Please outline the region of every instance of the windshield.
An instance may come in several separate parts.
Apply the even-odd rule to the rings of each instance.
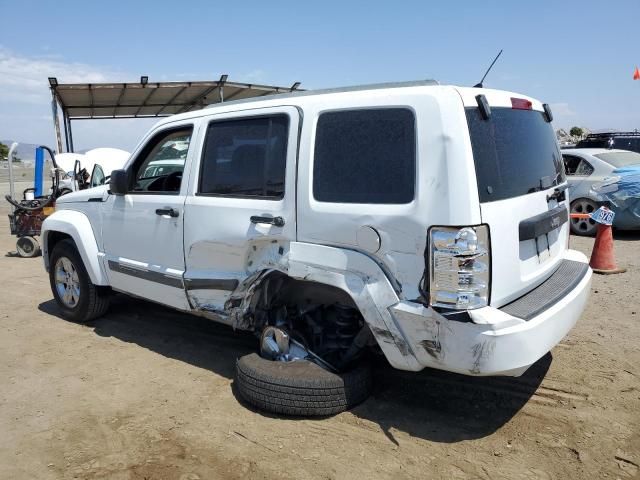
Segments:
[[[624,152],[608,152],[604,153],[596,154],[594,156],[604,161],[617,168],[619,168],[634,165],[640,165],[640,154],[635,152],[628,151]]]
[[[483,119],[478,108],[467,108],[466,113],[473,151],[480,201],[489,202],[520,196],[546,189],[564,182],[563,162],[552,125],[545,121],[542,112],[531,110],[523,110],[508,108],[492,108],[490,119]]]

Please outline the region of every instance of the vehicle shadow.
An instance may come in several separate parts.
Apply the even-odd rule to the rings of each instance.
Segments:
[[[614,230],[613,235],[615,240],[631,241],[635,241],[640,240],[640,230]]]
[[[378,424],[390,441],[399,444],[394,435],[395,431],[432,441],[448,443],[484,437],[496,431],[510,420],[532,397],[544,378],[552,360],[551,354],[547,354],[519,378],[505,377],[470,377],[429,369],[417,373],[394,370],[383,357],[374,360],[374,392],[367,401],[351,410],[352,414]],[[256,336],[242,332],[235,332],[230,328],[200,317],[181,313],[152,303],[116,294],[108,315],[86,325],[99,336],[116,338],[148,349],[167,357],[179,360],[229,378],[233,378],[236,358],[255,351],[257,347]],[[41,311],[60,318],[58,306],[51,300],[39,305]],[[236,387],[232,385],[235,396],[243,406],[267,417],[278,418],[273,414],[259,412],[238,397]]]
[[[150,302],[118,294],[113,297],[108,314],[85,325],[90,328],[99,336],[116,338],[124,342],[133,343],[169,358],[173,358],[210,371],[228,378],[233,378],[236,358],[255,351],[258,343],[255,336],[245,332],[234,331],[229,327],[204,318],[184,313]],[[39,310],[64,320],[55,301],[50,300],[39,304]]]
[[[389,439],[398,445],[393,430],[402,431],[409,435],[437,442],[449,443],[485,437],[495,432],[509,421],[532,397],[542,382],[552,362],[552,354],[548,353],[531,367],[520,377],[471,377],[428,368],[420,372],[395,371],[387,362],[376,362],[375,377],[375,390],[370,400],[352,410],[355,415],[378,423]]]

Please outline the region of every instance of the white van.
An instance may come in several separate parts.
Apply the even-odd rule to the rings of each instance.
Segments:
[[[470,375],[519,375],[554,347],[572,328],[587,303],[591,274],[585,255],[568,249],[569,229],[565,177],[548,106],[524,95],[488,89],[447,86],[428,81],[286,94],[221,104],[161,120],[144,138],[123,169],[112,172],[110,185],[64,196],[43,226],[44,257],[54,295],[64,317],[83,322],[106,313],[111,290],[123,292],[256,333],[259,353],[238,359],[236,380],[239,394],[259,408],[282,413],[312,415],[336,413],[366,398],[372,383],[368,355],[380,351],[394,368],[416,371],[429,367]],[[183,168],[149,180],[145,173],[168,146],[178,143],[186,146]]]

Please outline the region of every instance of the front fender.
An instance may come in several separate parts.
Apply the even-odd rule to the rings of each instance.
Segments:
[[[49,271],[49,234],[52,232],[59,232],[70,236],[74,241],[88,273],[92,283],[96,285],[109,285],[108,280],[99,260],[100,253],[91,224],[87,216],[83,213],[72,210],[58,210],[44,220],[41,231],[43,255],[46,270]]]

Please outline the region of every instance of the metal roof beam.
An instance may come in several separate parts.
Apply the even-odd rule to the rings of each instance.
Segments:
[[[189,82],[189,84],[179,89],[179,90],[157,113],[156,111],[156,115],[160,115],[167,107],[174,106],[174,102],[190,85],[191,87],[191,82]]]
[[[293,87],[282,87],[230,82],[227,75],[221,75],[218,81],[166,82],[142,83],[101,83],[67,84],[58,83],[52,76],[48,81],[55,100],[63,112],[68,112],[69,119],[104,118],[113,118],[158,117],[192,110],[231,99],[258,97],[272,93],[280,92],[289,93]],[[224,94],[230,94],[226,99]],[[151,89],[145,92],[144,88]]]
[[[160,90],[159,85],[154,88],[152,88],[146,87],[146,83],[144,87],[149,89],[149,93],[146,96],[142,103],[138,108],[134,116],[137,116],[142,109],[146,106],[148,106],[147,104],[153,95],[155,93]]]
[[[183,107],[175,113],[182,113],[192,107],[196,105],[208,95],[221,86],[219,82],[217,84],[209,88],[199,95],[194,98],[189,102],[185,103]]]
[[[91,85],[92,84],[89,84],[89,88],[90,106],[89,104],[90,108],[91,116],[93,116],[94,110],[94,98],[93,91]]]
[[[232,94],[228,96],[223,100],[228,101],[229,101],[240,94],[246,90],[251,89],[251,85],[250,84],[248,88],[242,88],[238,90]],[[269,91],[265,93],[267,94],[272,93],[275,93],[271,91]]]
[[[115,118],[118,107],[119,107],[123,97],[125,93],[127,88],[127,84],[125,83],[123,86],[122,90],[119,95],[115,106],[112,108],[114,108],[113,113],[113,118]]]

